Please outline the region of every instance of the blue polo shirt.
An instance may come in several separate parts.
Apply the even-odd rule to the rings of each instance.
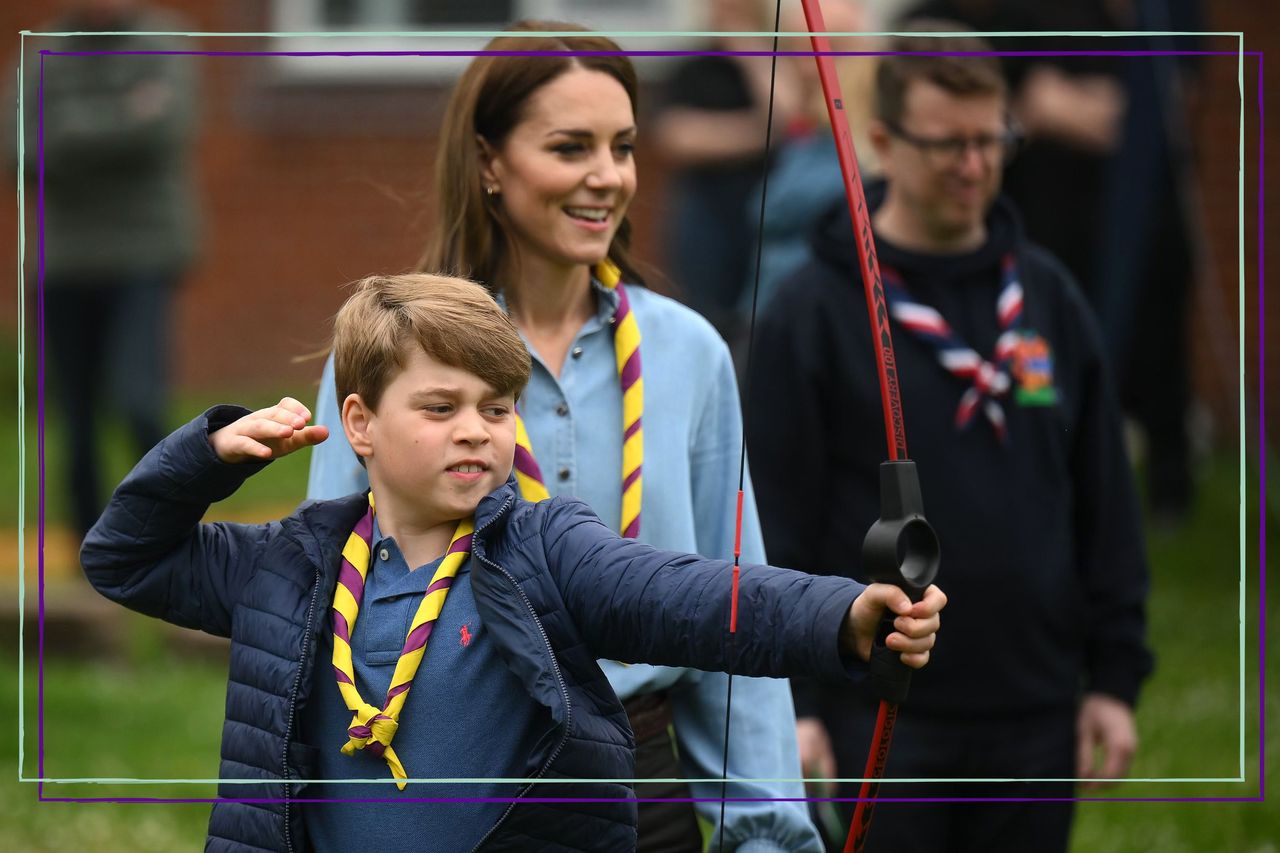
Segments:
[[[499,657],[478,614],[471,588],[471,560],[467,560],[456,575],[401,713],[393,746],[410,778],[442,779],[519,778],[535,740],[552,724]],[[470,851],[507,808],[507,803],[416,804],[392,802],[305,804],[301,806],[309,838],[316,851],[369,849],[381,851]],[[375,522],[371,565],[351,643],[357,688],[367,703],[381,707],[411,622],[440,559],[411,571],[394,539],[382,536]],[[386,761],[362,750],[351,757],[340,753],[352,716],[339,693],[331,664],[333,647],[331,621],[319,644],[311,696],[301,713],[303,740],[318,749],[316,779],[392,779]],[[429,797],[510,797],[519,789],[519,783],[410,782],[402,792],[392,783],[311,784],[302,793],[303,798],[398,800]]]

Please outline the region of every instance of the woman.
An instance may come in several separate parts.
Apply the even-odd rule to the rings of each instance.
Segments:
[[[490,51],[546,51],[550,56],[478,56],[459,79],[444,119],[436,164],[435,227],[422,268],[460,273],[486,284],[506,307],[533,355],[533,376],[519,406],[523,421],[516,473],[527,499],[572,493],[588,502],[608,526],[656,546],[722,557],[731,556],[741,428],[738,397],[727,347],[704,320],[678,304],[643,287],[627,248],[631,231],[625,215],[638,185],[634,160],[636,77],[629,59],[619,56],[570,56],[567,52],[618,51],[613,41],[586,33],[571,37],[503,37],[490,42]],[[673,721],[680,762],[688,778],[715,779],[721,775],[727,677],[677,669],[601,662],[628,712],[637,741],[637,774],[644,779],[679,776],[668,729]],[[799,779],[791,698],[785,681],[739,678],[734,685],[729,776],[747,779]],[[723,826],[725,849],[822,850],[802,803],[731,803]],[[643,804],[640,810],[640,850],[699,851],[704,846],[694,813],[686,803]],[[309,491],[311,498],[348,494],[366,487],[356,458],[340,439],[315,449]],[[643,797],[718,797],[719,781],[637,787]],[[743,523],[743,562],[764,561],[753,496],[748,486]],[[797,783],[734,783],[730,797],[803,797]],[[341,436],[330,362],[326,367],[317,408],[321,422]],[[577,31],[571,24],[523,23],[516,30]],[[699,814],[712,825],[719,823],[719,803],[699,803]]]

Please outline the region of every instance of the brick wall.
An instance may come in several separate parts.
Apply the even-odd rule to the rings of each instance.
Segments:
[[[431,224],[425,213],[436,128],[448,94],[447,87],[427,83],[382,85],[359,83],[302,85],[278,81],[267,57],[192,57],[200,65],[203,88],[202,125],[195,156],[205,225],[203,255],[184,285],[177,305],[175,367],[177,381],[186,388],[220,388],[245,383],[314,382],[320,364],[293,364],[293,358],[323,345],[328,321],[342,300],[341,285],[368,273],[406,270],[416,263]],[[200,31],[265,30],[264,4],[210,4],[185,0],[166,4],[181,11]],[[655,257],[654,224],[662,173],[641,158],[647,199],[634,210],[641,255]],[[6,52],[16,57],[19,29],[37,27],[50,12],[6,7],[0,13],[0,29],[15,34]],[[0,214],[0,266],[16,269],[16,210],[9,205]],[[279,50],[271,39],[193,40],[192,50]],[[16,274],[6,279],[0,315],[8,328],[16,324]],[[29,184],[28,227],[29,263],[34,266],[34,184]]]

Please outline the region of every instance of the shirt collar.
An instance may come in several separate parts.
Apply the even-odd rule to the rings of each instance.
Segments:
[[[375,513],[371,539],[371,567],[369,573],[370,583],[366,583],[366,595],[373,601],[380,601],[403,595],[425,593],[443,557],[438,558],[411,571],[394,538],[381,534]],[[458,570],[459,575],[469,571],[470,561],[468,558]],[[382,559],[381,554],[385,550],[389,559]]]

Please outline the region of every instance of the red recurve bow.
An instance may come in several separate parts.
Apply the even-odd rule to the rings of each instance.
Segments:
[[[923,514],[923,503],[914,462],[908,459],[900,391],[888,314],[872,229],[851,134],[818,0],[801,0],[837,149],[846,198],[852,218],[863,285],[872,329],[889,457],[880,467],[880,518],[868,532],[863,545],[863,574],[869,581],[896,584],[914,601],[919,601],[936,575],[941,555],[937,539]],[[866,843],[874,806],[886,764],[899,705],[907,698],[911,671],[883,641],[892,630],[893,613],[886,613],[870,656],[870,682],[880,701],[872,742],[843,853],[862,853]],[[737,502],[737,531],[732,572],[730,638],[736,633],[736,625],[746,437],[744,433]],[[724,767],[721,797],[721,850],[723,846],[724,805],[727,783],[729,735],[733,674],[730,670],[726,713]],[[766,139],[766,162],[771,134],[773,101],[771,88]],[[779,9],[775,10],[773,60],[776,65]],[[753,296],[750,338],[754,336],[756,304]],[[760,259],[758,249],[756,261],[756,287],[758,292]]]
[[[801,0],[837,149],[846,198],[852,218],[863,286],[872,328],[889,459],[880,466],[881,514],[866,536],[863,547],[863,571],[868,580],[896,584],[917,602],[936,575],[940,553],[936,536],[923,515],[923,504],[915,464],[908,459],[899,383],[888,314],[871,224],[849,125],[818,0]],[[880,782],[886,764],[899,704],[906,699],[911,673],[896,654],[883,645],[883,638],[892,628],[892,613],[887,613],[871,658],[871,683],[881,701],[861,787],[844,849],[845,853],[860,853],[865,845]]]

